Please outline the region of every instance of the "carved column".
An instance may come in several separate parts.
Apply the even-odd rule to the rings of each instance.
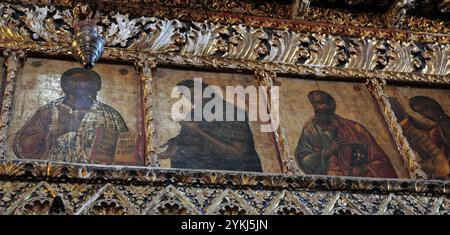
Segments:
[[[139,72],[141,83],[142,81],[142,88],[144,111],[145,139],[145,143],[146,165],[153,167],[159,167],[158,158],[156,152],[156,131],[154,122],[153,107],[153,88],[152,84],[153,78],[152,69],[156,68],[156,60],[153,58],[143,58],[143,59],[136,61],[135,65]]]
[[[4,51],[6,69],[7,71],[3,100],[1,107],[1,111],[0,134],[0,159],[6,159],[7,137],[9,124],[11,117],[12,104],[17,73],[22,66],[25,55],[24,51],[12,51],[8,49]]]
[[[278,126],[274,132],[277,148],[280,155],[280,159],[282,163],[282,171],[283,173],[300,175],[304,175],[304,173],[297,165],[293,157],[290,152],[286,138],[284,129]],[[271,113],[273,107],[271,107],[273,98],[279,99],[279,97],[272,97],[271,92],[273,85],[273,78],[276,77],[276,73],[259,69],[255,71],[255,75],[259,86],[264,86],[268,87],[267,94],[266,93],[267,100],[267,104],[268,112]]]

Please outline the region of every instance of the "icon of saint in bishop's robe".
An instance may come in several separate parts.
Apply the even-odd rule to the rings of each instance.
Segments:
[[[92,158],[91,150],[93,146],[94,140],[99,129],[105,129],[119,133],[128,131],[127,125],[119,112],[112,107],[97,100],[97,93],[101,88],[101,78],[99,74],[92,70],[86,70],[83,68],[72,68],[62,74],[60,85],[64,93],[64,96],[49,102],[39,109],[35,114],[16,134],[13,145],[13,149],[17,157],[23,159],[35,159],[55,161],[86,163],[101,163],[108,164],[112,163],[113,159],[103,162],[99,162]],[[112,149],[116,148],[115,144],[108,146],[102,146],[103,150],[107,152]]]

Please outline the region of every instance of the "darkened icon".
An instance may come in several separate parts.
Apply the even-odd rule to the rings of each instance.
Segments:
[[[413,150],[416,152],[416,159],[425,173],[432,178],[439,179],[449,179],[450,168],[449,164],[450,160],[450,119],[438,102],[431,98],[424,96],[415,96],[408,101],[411,109],[430,121],[435,124],[431,125],[418,120],[408,113],[406,111],[400,102],[394,97],[389,97],[390,103],[404,134]]]
[[[255,149],[253,137],[250,127],[247,122],[248,119],[246,115],[245,121],[237,121],[236,117],[231,121],[226,121],[225,112],[222,112],[224,116],[222,121],[207,121],[202,118],[202,121],[180,121],[181,129],[179,134],[161,147],[168,147],[159,157],[171,159],[171,167],[178,168],[219,170],[242,171],[251,171],[262,172],[261,162]],[[194,105],[194,80],[184,80],[176,85],[188,87],[191,91],[191,101]],[[206,105],[213,98],[202,98],[202,106]],[[186,115],[194,116],[194,109],[204,107],[195,107]],[[204,90],[208,85],[202,81],[201,85]],[[222,99],[223,107],[227,107],[227,102]],[[234,106],[235,110],[234,114],[238,113],[238,107]],[[189,119],[194,120],[194,118]]]
[[[61,87],[65,95],[48,103],[39,109],[36,113],[16,134],[13,145],[14,152],[18,158],[69,162],[115,164],[119,162],[127,164],[141,164],[141,157],[136,134],[127,135],[123,133],[130,133],[124,120],[120,113],[112,107],[98,100],[96,95],[101,88],[101,77],[95,71],[82,68],[73,68],[63,73],[61,80]],[[123,141],[132,141],[134,147],[126,154],[116,154],[120,149],[119,145],[121,136]]]

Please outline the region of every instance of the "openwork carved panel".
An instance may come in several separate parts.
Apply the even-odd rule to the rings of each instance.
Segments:
[[[106,45],[121,55],[136,51],[143,53],[173,53],[188,56],[195,56],[219,58],[227,60],[239,60],[253,62],[268,62],[288,66],[304,66],[313,70],[324,68],[343,69],[366,71],[379,71],[392,72],[399,77],[403,73],[412,73],[427,80],[426,75],[438,75],[433,80],[446,83],[450,68],[448,60],[449,53],[448,36],[428,34],[420,35],[405,35],[400,38],[395,37],[402,31],[391,35],[380,33],[372,35],[362,35],[360,39],[349,34],[337,35],[320,33],[320,26],[315,26],[319,31],[307,32],[294,30],[290,31],[277,29],[271,30],[260,27],[251,27],[241,24],[227,26],[210,22],[182,22],[178,20],[165,20],[152,17],[133,18],[120,13],[112,13],[94,18],[98,23],[100,30],[106,38]],[[3,17],[1,38],[3,47],[15,47],[36,51],[47,50],[53,47],[64,48],[70,39],[73,16],[70,10],[45,7],[28,8],[16,5],[1,4],[1,9]]]
[[[59,167],[49,163],[45,169],[34,163],[25,163],[12,162],[0,164],[0,170],[13,165],[22,170],[17,172],[1,172],[3,179],[0,184],[0,214],[51,214],[56,200],[61,200],[59,211],[69,214],[216,214],[234,215],[255,214],[285,214],[289,215],[310,214],[449,214],[449,183],[428,181],[399,181],[333,178],[342,184],[330,184],[326,177],[301,177],[245,175],[238,173],[221,173],[231,181],[222,183],[201,181],[215,173],[218,178],[217,173],[197,172],[179,172],[171,170],[130,169],[93,167],[88,170],[93,173],[81,180],[67,171],[56,173],[45,170]],[[256,185],[242,184],[241,177],[253,177],[260,184]],[[66,166],[74,172],[82,172],[85,166]],[[105,175],[114,175],[113,171],[120,171],[124,173],[114,178]],[[41,172],[42,177],[31,176],[33,172]],[[174,180],[172,175],[179,175],[178,179]],[[420,189],[427,186],[426,192]],[[137,177],[130,177],[130,175],[141,175]],[[139,171],[145,174],[135,174]],[[269,182],[279,182],[274,184]]]
[[[447,0],[420,1],[355,1],[291,0],[281,1],[259,0],[232,0],[224,1],[218,0],[203,1],[196,0],[174,1],[149,0],[140,2],[125,0],[118,1],[100,0],[95,3],[96,8],[106,11],[122,11],[126,13],[138,15],[152,15],[163,18],[176,18],[186,20],[203,21],[213,19],[223,22],[232,21],[239,23],[251,21],[259,25],[266,23],[259,20],[251,20],[252,17],[268,17],[286,19],[300,19],[306,22],[319,22],[340,25],[376,28],[383,28],[390,25],[385,16],[390,16],[392,20],[396,19],[394,27],[400,27],[405,30],[435,33],[448,33],[449,27],[445,17],[449,10],[449,4]],[[69,8],[73,6],[74,2],[62,0],[51,1],[54,6]],[[45,0],[40,1],[21,0],[13,2],[25,4],[37,4],[42,7],[50,3]],[[360,11],[361,7],[365,7],[369,11]],[[434,19],[433,15],[439,17]]]

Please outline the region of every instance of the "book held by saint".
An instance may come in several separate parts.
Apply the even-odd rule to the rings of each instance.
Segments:
[[[134,165],[137,163],[138,153],[137,147],[138,143],[138,136],[133,132],[120,132],[111,128],[97,128],[92,147],[91,152],[91,159],[96,163],[110,164],[114,163],[115,164]]]

